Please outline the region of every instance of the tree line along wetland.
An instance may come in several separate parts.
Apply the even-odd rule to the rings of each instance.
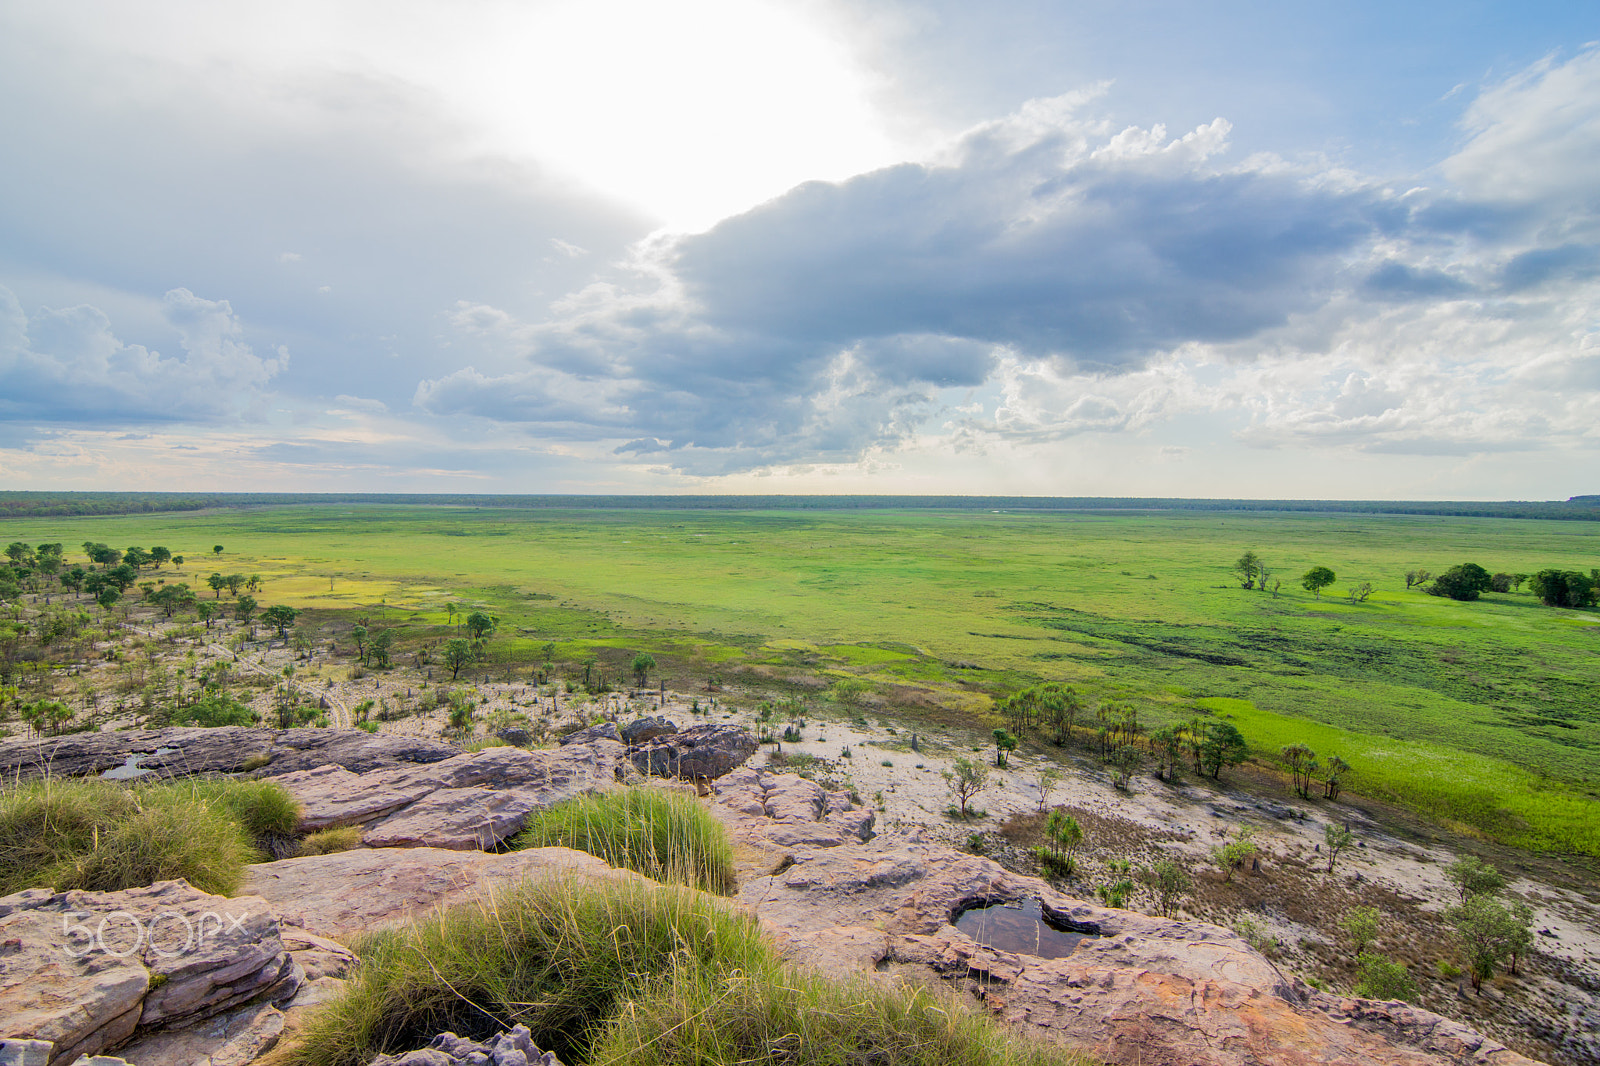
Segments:
[[[463,693],[486,683],[521,685],[535,702],[499,708],[500,720],[577,713],[608,690],[642,681],[731,703],[777,700],[1002,733],[1021,744],[1093,752],[1116,776],[1156,776],[1193,762],[1310,796],[1339,791],[1407,809],[1437,825],[1519,848],[1600,857],[1600,735],[1596,525],[1587,521],[1339,513],[1031,513],[920,510],[788,511],[535,509],[321,503],[160,514],[22,517],[0,521],[0,543],[11,545],[0,573],[0,727],[15,735],[152,723],[342,724],[395,729],[422,710],[449,708],[462,735],[491,727]],[[372,702],[320,695],[386,675],[407,678],[407,694]],[[269,640],[296,653],[288,672],[251,669],[249,650]],[[222,645],[240,662],[201,653]]]

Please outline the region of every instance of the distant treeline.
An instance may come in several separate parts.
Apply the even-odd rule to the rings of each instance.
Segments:
[[[1600,495],[1575,496],[1565,501],[1456,502],[1000,496],[734,495],[518,495],[470,494],[48,492],[0,491],[0,517],[81,516],[187,511],[206,508],[328,504],[428,505],[523,509],[656,510],[835,510],[1027,511],[1032,512],[1087,511],[1289,512],[1456,516],[1580,520],[1600,520]]]

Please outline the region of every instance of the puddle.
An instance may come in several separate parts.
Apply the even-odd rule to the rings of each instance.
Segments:
[[[977,943],[994,949],[1046,958],[1062,958],[1070,955],[1083,939],[1098,936],[1095,932],[1072,929],[1044,914],[1039,900],[1028,900],[974,907],[961,913],[954,923],[957,929]]]
[[[113,780],[128,780],[155,772],[154,768],[144,768],[139,765],[144,760],[176,753],[178,749],[168,748],[159,748],[153,753],[130,753],[124,765],[106,770],[99,775],[100,779]]]

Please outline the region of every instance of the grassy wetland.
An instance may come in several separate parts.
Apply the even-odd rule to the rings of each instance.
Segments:
[[[558,676],[582,676],[586,660],[619,683],[636,651],[651,652],[668,687],[863,703],[909,719],[996,726],[994,700],[1041,680],[1072,684],[1090,707],[1105,700],[1133,704],[1147,728],[1204,714],[1230,717],[1269,772],[1279,748],[1299,742],[1352,764],[1347,791],[1401,804],[1457,828],[1529,849],[1600,855],[1600,615],[1546,607],[1526,588],[1464,603],[1406,587],[1405,572],[1473,562],[1492,572],[1532,573],[1549,567],[1586,572],[1600,560],[1600,525],[1583,521],[1348,514],[614,511],[329,504],[128,516],[23,518],[0,520],[2,542],[64,542],[75,561],[81,541],[167,546],[187,561],[160,573],[211,597],[204,579],[214,571],[260,574],[263,602],[301,608],[303,626],[336,637],[361,617],[397,631],[396,656],[450,634],[448,604],[493,612],[501,622],[488,660],[470,670],[526,678],[548,655]],[[1283,585],[1277,592],[1242,588],[1229,567],[1245,550],[1257,551]],[[1318,598],[1300,587],[1299,576],[1316,565],[1338,577]],[[1367,581],[1374,591],[1359,603],[1346,592]]]

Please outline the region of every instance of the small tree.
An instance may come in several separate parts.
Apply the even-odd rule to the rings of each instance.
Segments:
[[[212,546],[212,552],[214,556],[220,556],[224,550],[224,546],[220,544]]]
[[[465,627],[470,638],[476,640],[483,640],[493,633],[498,623],[498,619],[494,616],[481,612],[475,611],[466,616]]]
[[[1413,569],[1407,571],[1405,575],[1406,587],[1409,590],[1417,586],[1426,584],[1432,577],[1431,571],[1424,569]]]
[[[1489,590],[1492,584],[1492,577],[1483,567],[1469,563],[1455,566],[1440,574],[1427,589],[1429,594],[1464,601],[1477,600],[1482,592]]]
[[[1057,766],[1048,765],[1039,772],[1037,779],[1038,796],[1037,801],[1038,812],[1043,813],[1048,804],[1049,795],[1059,783],[1062,777],[1062,772]]]
[[[1296,744],[1287,746],[1281,749],[1281,756],[1292,777],[1294,791],[1302,798],[1309,798],[1310,780],[1319,767],[1313,750],[1303,744]]]
[[[1354,838],[1352,833],[1346,826],[1330,823],[1325,826],[1325,842],[1328,853],[1328,858],[1326,872],[1332,875],[1338,856],[1354,844]]]
[[[1054,868],[1065,876],[1072,876],[1076,868],[1076,853],[1084,839],[1084,833],[1081,825],[1074,816],[1059,809],[1051,811],[1045,823],[1044,834],[1049,843],[1035,850],[1035,854],[1046,866]]]
[[[1257,553],[1252,550],[1246,550],[1233,565],[1232,569],[1236,572],[1243,588],[1250,589],[1254,587],[1263,570],[1261,560]]]
[[[220,599],[220,591],[227,586],[226,578],[219,572],[215,572],[206,579],[208,585],[214,592],[214,599]]]
[[[356,646],[358,659],[364,666],[367,655],[366,646],[369,635],[368,629],[360,623],[351,628],[350,634],[352,641]]]
[[[1003,728],[996,728],[992,733],[996,749],[995,766],[1005,768],[1008,764],[1007,760],[1009,753],[1015,750],[1018,745],[1018,738]]]
[[[262,621],[276,629],[280,639],[287,639],[289,629],[294,623],[300,612],[296,609],[285,605],[280,604],[267,608],[261,615]]]
[[[1187,870],[1178,862],[1168,859],[1158,861],[1143,871],[1142,878],[1153,897],[1158,914],[1164,917],[1173,917],[1183,896],[1189,892],[1192,882]]]
[[[240,624],[248,624],[258,608],[257,602],[251,595],[240,595],[234,605],[234,611],[236,619]]]
[[[1518,917],[1496,900],[1487,895],[1468,895],[1462,904],[1447,911],[1446,916],[1456,929],[1459,945],[1468,962],[1472,985],[1475,990],[1480,989],[1483,981],[1494,976],[1498,969],[1510,956],[1519,939]]]
[[[649,652],[638,652],[631,662],[631,669],[634,675],[637,687],[644,688],[647,682],[649,673],[657,668],[657,662]]]
[[[1320,599],[1321,591],[1336,582],[1336,574],[1330,569],[1324,566],[1316,566],[1306,572],[1301,579],[1302,587],[1311,592],[1316,598]]]
[[[1470,855],[1463,855],[1445,868],[1445,876],[1457,889],[1461,903],[1465,904],[1471,896],[1493,897],[1502,891],[1505,885],[1505,879],[1495,866]]]
[[[1213,859],[1225,873],[1225,882],[1231,882],[1234,872],[1250,864],[1260,852],[1254,838],[1254,830],[1248,826],[1240,826],[1234,838],[1213,850]]]
[[[958,816],[964,819],[968,817],[970,801],[984,789],[987,782],[988,772],[987,768],[968,759],[958,757],[954,762],[953,771],[943,771],[942,776],[959,807]]]
[[[159,569],[162,564],[170,562],[174,559],[170,550],[163,546],[155,546],[150,549],[150,560],[155,569]]]
[[[1391,960],[1384,955],[1363,951],[1357,959],[1359,977],[1355,989],[1356,995],[1365,998],[1387,1001],[1395,1000],[1412,1001],[1416,999],[1417,989],[1404,964]]]
[[[1227,722],[1211,722],[1206,725],[1203,739],[1199,745],[1198,762],[1203,773],[1213,779],[1219,779],[1223,768],[1241,764],[1249,755],[1249,748],[1244,738],[1232,724]]]
[[[1351,941],[1350,956],[1359,958],[1375,941],[1379,930],[1380,912],[1376,907],[1356,907],[1348,912],[1340,922],[1341,927]]]
[[[1176,782],[1183,758],[1184,748],[1183,738],[1179,729],[1168,727],[1151,734],[1149,739],[1150,747],[1156,761],[1156,776],[1165,781]]]
[[[1352,768],[1339,755],[1329,755],[1326,770],[1327,776],[1324,782],[1324,798],[1331,800],[1337,800],[1341,791],[1341,782],[1342,776],[1351,772]]]
[[[1367,602],[1374,590],[1373,585],[1369,582],[1363,582],[1359,584],[1351,587],[1348,591],[1349,600],[1353,603]]]
[[[1120,790],[1127,790],[1133,776],[1142,770],[1144,765],[1144,753],[1133,744],[1125,744],[1116,749],[1111,760],[1114,787]]]
[[[394,639],[394,632],[389,629],[382,629],[373,635],[370,642],[369,649],[375,667],[381,669],[388,669],[391,665],[391,652]]]
[[[446,641],[442,654],[442,662],[451,669],[451,676],[452,682],[456,679],[461,669],[473,662],[476,657],[471,643],[463,638],[452,638]]]

